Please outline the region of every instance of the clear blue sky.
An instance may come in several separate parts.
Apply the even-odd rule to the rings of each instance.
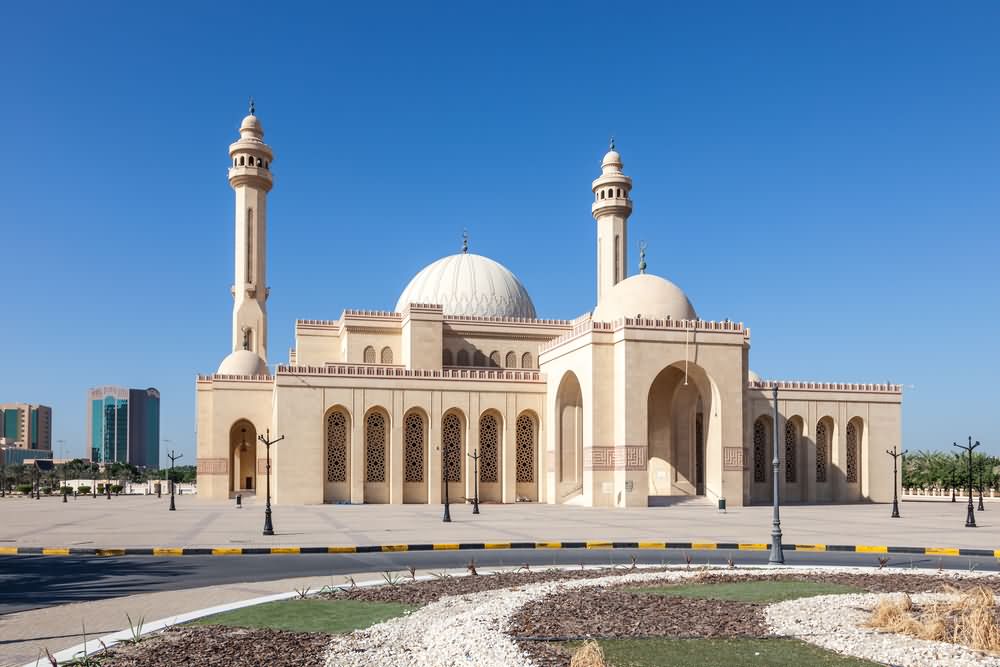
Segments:
[[[8,4],[0,25],[0,220],[2,297],[0,399],[47,403],[53,407],[54,433],[74,454],[85,452],[86,389],[96,385],[156,386],[162,393],[162,435],[194,461],[194,374],[213,371],[230,348],[233,196],[226,180],[227,152],[251,93],[276,156],[269,208],[270,363],[286,360],[295,318],[336,318],[345,307],[390,309],[409,278],[424,265],[459,248],[462,228],[469,228],[472,250],[500,260],[522,278],[543,317],[573,318],[594,306],[594,237],[590,185],[612,132],[635,184],[630,268],[639,239],[647,240],[649,268],[684,287],[703,318],[742,320],[753,329],[751,366],[766,378],[905,383],[904,446],[941,448],[970,434],[998,454],[1000,286],[1000,4],[988,2],[690,3],[342,3],[337,7],[283,3],[55,3]]]

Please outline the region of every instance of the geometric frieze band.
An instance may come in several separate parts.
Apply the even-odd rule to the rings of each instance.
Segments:
[[[648,448],[645,446],[631,445],[621,446],[597,446],[584,449],[584,469],[598,471],[612,471],[619,470],[640,471],[646,469]]]
[[[225,458],[197,458],[197,473],[207,475],[219,475],[228,474],[228,460]]]
[[[744,470],[745,460],[745,449],[741,447],[730,447],[728,446],[723,448],[723,469],[727,471],[740,471]]]

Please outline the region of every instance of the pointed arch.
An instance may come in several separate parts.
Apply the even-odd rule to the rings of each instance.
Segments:
[[[389,503],[389,440],[390,426],[388,412],[380,406],[369,410],[365,417],[364,428],[365,442],[364,481],[364,503]]]
[[[466,454],[465,439],[465,415],[459,410],[454,408],[449,410],[442,416],[441,437],[442,474],[449,485],[448,492],[451,500],[455,501],[465,496],[465,491],[463,485]]]
[[[256,476],[257,464],[257,430],[249,419],[240,418],[230,427],[228,464],[229,472],[229,494],[246,493],[255,493],[257,484]]]
[[[350,415],[346,408],[338,405],[331,408],[325,413],[323,422],[325,437],[324,460],[324,502],[350,501],[350,486],[349,482],[350,466],[350,448],[351,426]]]
[[[363,363],[376,363],[376,352],[374,346],[365,346],[363,353]]]
[[[442,366],[453,366],[453,356],[451,350],[445,348],[442,353]]]
[[[506,354],[505,361],[505,368],[517,368],[517,357],[516,352],[510,351]]]
[[[426,415],[420,408],[411,408],[405,415],[403,419],[404,477],[403,503],[426,503],[428,499],[427,474],[428,457],[427,430],[427,420]]]
[[[557,501],[582,490],[583,472],[583,397],[580,383],[574,372],[568,370],[560,381],[556,397],[556,408],[557,430],[556,438],[557,448],[556,457]]]
[[[490,410],[481,414],[479,422],[479,456],[478,465],[480,498],[487,501],[500,502],[502,498],[502,479],[501,462],[503,423],[502,416],[496,410]]]
[[[534,367],[533,358],[530,352],[525,352],[521,358],[521,368],[530,369]]]
[[[469,353],[464,349],[458,350],[457,359],[457,366],[469,366]]]
[[[854,417],[846,425],[845,480],[848,486],[856,485],[860,487],[861,447],[863,431],[863,421],[858,417]],[[860,497],[860,490],[848,490],[849,499],[855,499]]]
[[[380,355],[380,362],[383,364],[393,364],[393,353],[390,347],[387,346],[382,348]]]
[[[499,351],[492,351],[489,356],[489,366],[496,368],[500,368],[500,355]]]
[[[538,432],[538,419],[534,413],[525,411],[518,416],[516,422],[516,444],[515,448],[516,478],[516,496],[518,500],[523,499],[530,501],[538,501],[538,476],[537,472]]]
[[[750,493],[751,503],[766,503],[771,502],[773,493],[772,476],[773,421],[769,415],[760,415],[754,420],[752,432],[752,464]]]

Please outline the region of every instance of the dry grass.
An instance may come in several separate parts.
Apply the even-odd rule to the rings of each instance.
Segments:
[[[910,635],[922,639],[949,642],[992,653],[1000,653],[1000,609],[997,605],[992,591],[982,586],[963,592],[952,588],[944,591],[951,596],[948,600],[929,604],[919,608],[915,607],[909,595],[905,594],[882,598],[874,609],[868,625],[879,630]]]
[[[596,641],[592,640],[588,640],[575,651],[570,662],[570,667],[607,667],[607,663],[602,649]]]

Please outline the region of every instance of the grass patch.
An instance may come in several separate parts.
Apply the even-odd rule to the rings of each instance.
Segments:
[[[811,581],[765,580],[749,581],[645,587],[631,589],[637,592],[667,596],[697,598],[741,602],[751,602],[770,603],[793,599],[821,595],[865,592],[862,589],[841,584]]]
[[[315,632],[335,634],[345,633],[370,626],[401,615],[417,608],[397,603],[359,601],[346,599],[340,600],[307,599],[277,601],[229,611],[192,621],[191,625],[219,625],[252,628],[267,628],[298,632]]]
[[[793,639],[649,639],[598,640],[608,664],[617,667],[688,667],[695,665],[702,667],[740,667],[744,666],[783,667],[790,665],[808,665],[812,667],[880,667],[876,663],[845,656]],[[580,641],[563,645],[571,652],[580,646]]]

